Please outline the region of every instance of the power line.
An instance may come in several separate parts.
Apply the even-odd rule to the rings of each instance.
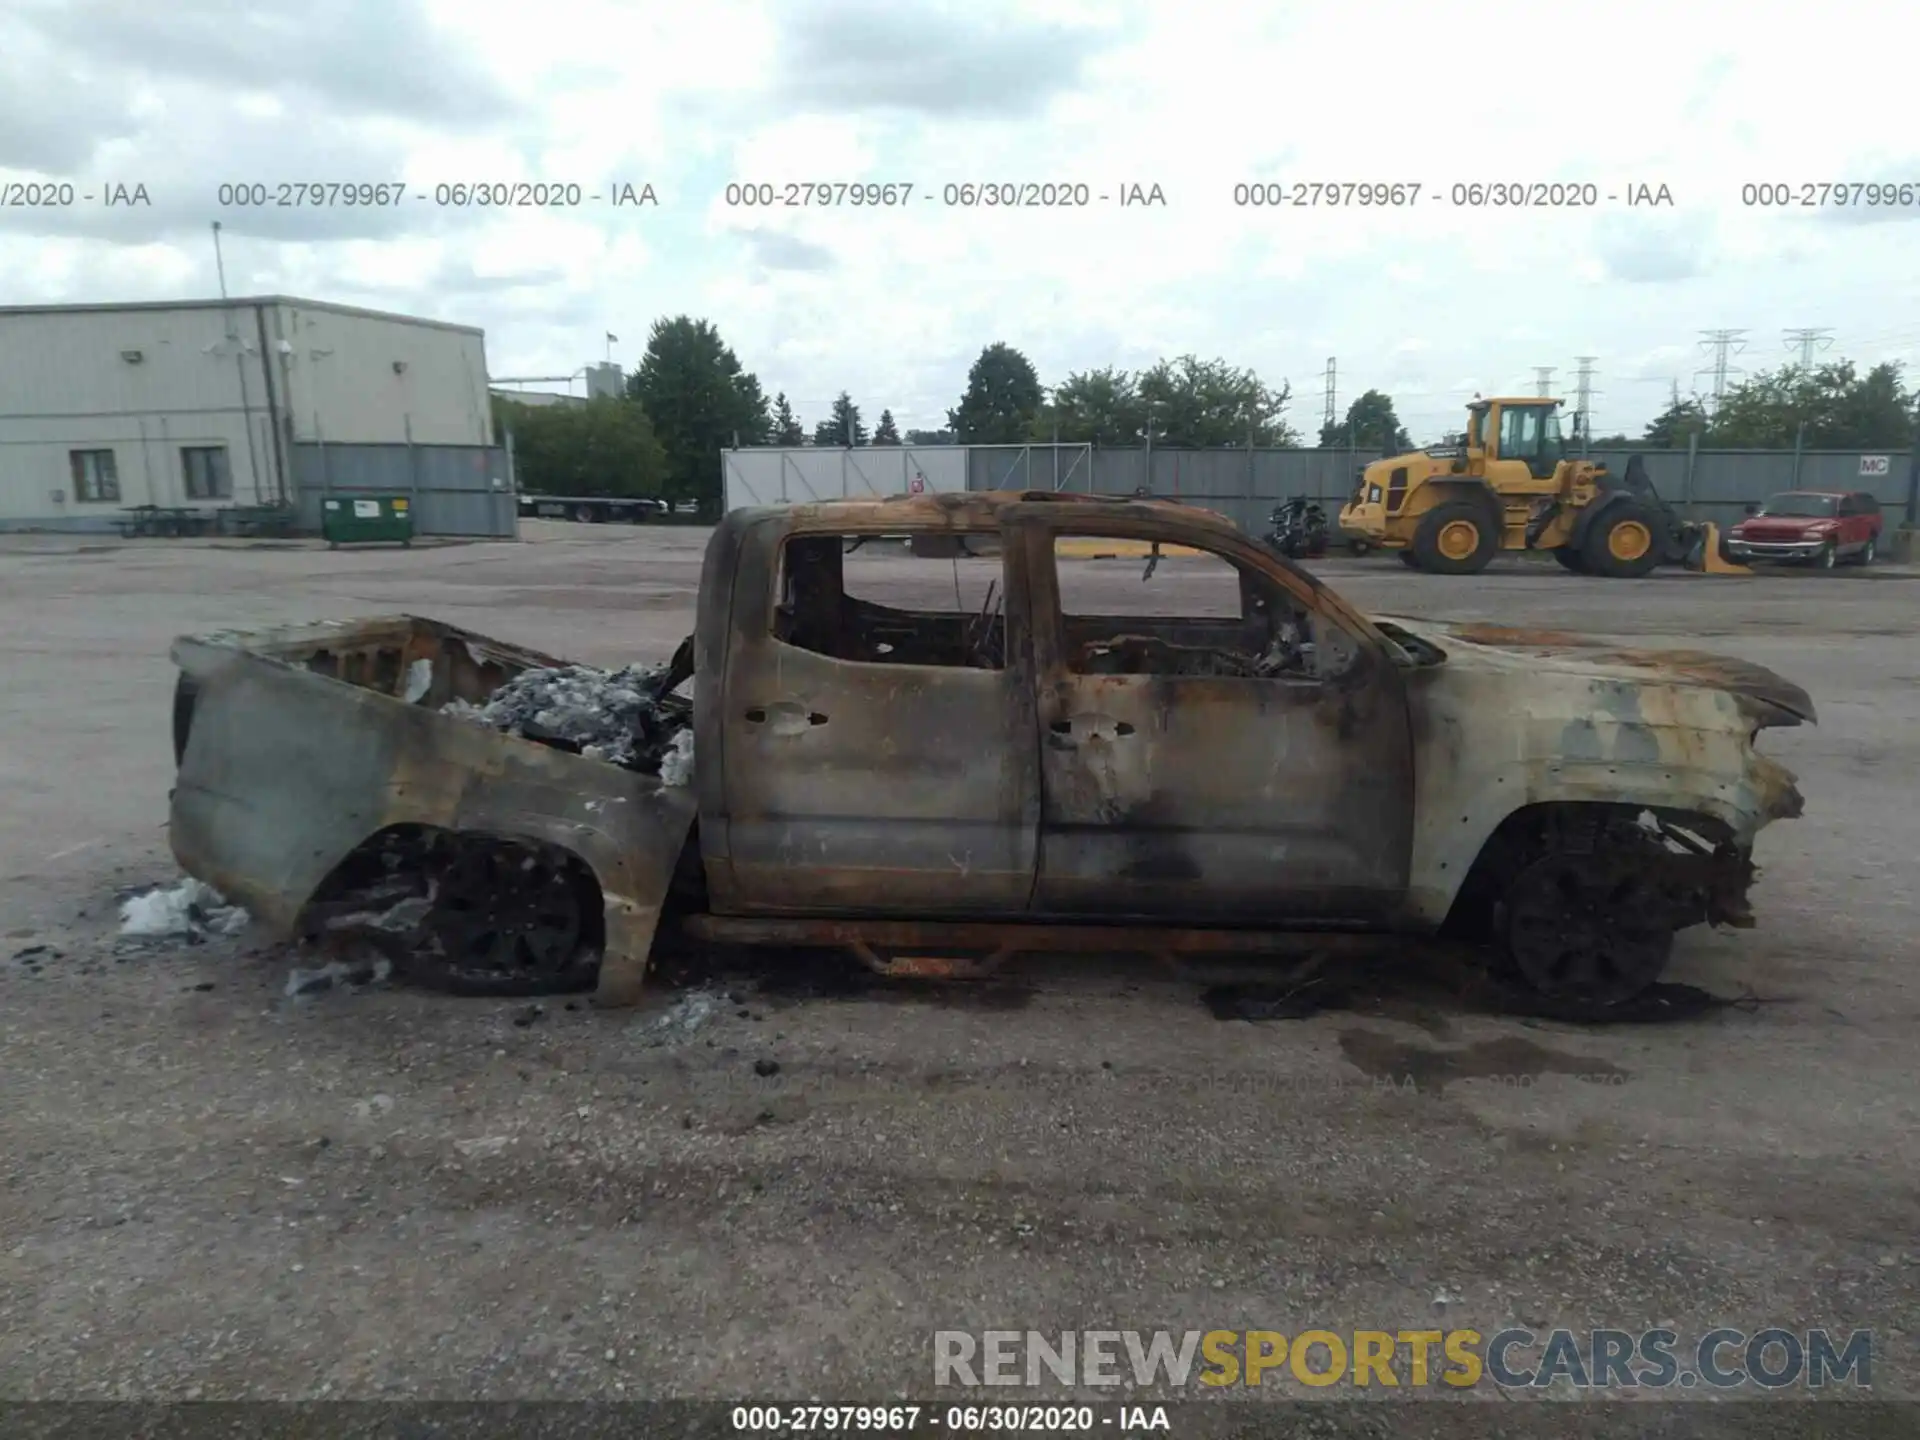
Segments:
[[[1740,337],[1748,333],[1743,329],[1719,329],[1703,331],[1702,348],[1712,349],[1715,364],[1694,373],[1713,375],[1713,400],[1716,411],[1724,395],[1729,375],[1745,374],[1744,370],[1729,364],[1729,355],[1744,351],[1746,344]]]
[[[1536,392],[1539,397],[1549,397],[1551,393],[1551,380],[1558,367],[1546,366],[1548,367],[1534,367],[1536,379]]]
[[[1591,384],[1595,372],[1593,367],[1597,357],[1583,356],[1577,358],[1579,366],[1576,378],[1576,392],[1575,415],[1583,433],[1591,433],[1591,397],[1598,393]]]
[[[1811,369],[1815,349],[1826,350],[1832,343],[1830,327],[1790,329],[1783,332],[1789,350],[1798,348],[1800,368]]]

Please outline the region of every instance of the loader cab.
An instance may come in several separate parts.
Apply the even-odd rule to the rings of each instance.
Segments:
[[[1494,411],[1489,402],[1476,401],[1469,406],[1468,423],[1464,439],[1465,446],[1470,456],[1479,451],[1479,458],[1489,460],[1498,459],[1497,421],[1493,419]]]
[[[1475,421],[1493,443],[1485,445],[1488,459],[1522,463],[1533,478],[1543,480],[1551,478],[1567,452],[1558,414],[1559,400],[1507,400],[1485,401],[1485,408],[1475,406]]]

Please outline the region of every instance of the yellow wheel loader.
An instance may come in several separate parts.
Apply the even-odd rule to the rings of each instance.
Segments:
[[[1681,521],[1657,495],[1638,456],[1617,476],[1600,463],[1566,456],[1555,398],[1477,398],[1468,406],[1468,424],[1461,446],[1385,458],[1366,467],[1338,520],[1341,538],[1352,546],[1392,549],[1411,567],[1436,574],[1473,574],[1484,570],[1501,550],[1549,550],[1562,566],[1577,573],[1626,578],[1641,576],[1663,563],[1722,573],[1751,573],[1725,560],[1716,526]]]

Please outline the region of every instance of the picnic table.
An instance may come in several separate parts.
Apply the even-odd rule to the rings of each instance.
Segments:
[[[174,537],[205,534],[213,527],[216,518],[207,512],[185,507],[170,507],[154,505],[123,507],[124,519],[118,522],[121,534],[126,538],[149,537]]]
[[[297,508],[291,505],[268,504],[248,506],[233,506],[217,512],[222,533],[243,536],[287,537],[296,532],[298,515]]]
[[[289,536],[297,531],[297,507],[278,504],[235,506],[212,509],[147,504],[122,508],[124,517],[117,523],[124,537],[175,537],[220,534],[239,536]]]

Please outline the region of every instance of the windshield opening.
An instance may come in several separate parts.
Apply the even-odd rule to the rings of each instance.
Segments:
[[[1760,513],[1767,516],[1796,517],[1831,517],[1834,513],[1835,497],[1824,495],[1789,492],[1773,496],[1766,503]]]

